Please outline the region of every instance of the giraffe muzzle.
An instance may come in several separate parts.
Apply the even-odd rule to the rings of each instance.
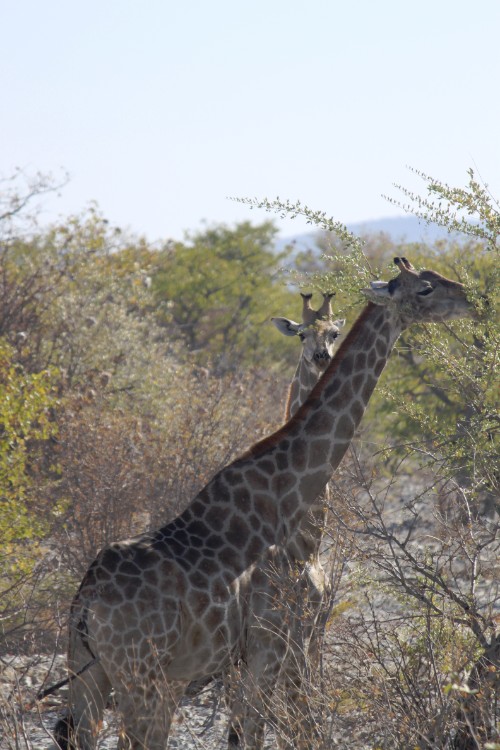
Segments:
[[[317,362],[328,362],[331,358],[330,354],[325,350],[324,350],[320,352],[316,352],[314,355],[314,360]]]

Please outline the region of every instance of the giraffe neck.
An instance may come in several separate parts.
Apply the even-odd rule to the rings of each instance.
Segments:
[[[240,575],[258,561],[266,547],[287,544],[298,525],[324,489],[347,450],[384,366],[402,329],[386,308],[369,303],[352,328],[325,372],[296,414],[277,432],[257,443],[238,459],[218,473],[175,521],[160,532],[170,535],[188,528],[196,543],[210,547],[230,577]]]
[[[312,389],[318,381],[318,370],[311,365],[303,356],[301,356],[290,386],[285,415],[286,420],[289,420],[296,412],[309,395]]]
[[[286,545],[287,551],[291,559],[303,563],[309,560],[312,564],[318,557],[326,523],[328,496],[326,491],[319,494],[317,502],[312,505],[309,512],[305,514],[297,528],[293,531]],[[299,361],[290,386],[285,415],[286,420],[290,419],[297,411],[307,398],[320,377],[321,373],[302,355]]]
[[[403,329],[401,321],[392,314],[390,308],[368,303],[342,344],[331,363],[306,400],[289,422],[268,438],[258,443],[237,462],[235,466],[251,466],[252,477],[262,475],[263,491],[266,484],[264,477],[269,476],[268,485],[278,508],[278,514],[284,528],[276,529],[277,537],[290,538],[297,526],[324,488],[347,451],[367,405],[396,341]]]

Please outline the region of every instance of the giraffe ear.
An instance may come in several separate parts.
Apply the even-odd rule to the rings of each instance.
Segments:
[[[281,317],[274,317],[270,319],[281,334],[288,336],[292,336],[297,335],[302,330],[304,326],[289,319]]]

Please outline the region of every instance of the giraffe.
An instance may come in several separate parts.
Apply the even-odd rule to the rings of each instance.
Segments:
[[[306,401],[286,424],[219,471],[178,517],[160,529],[103,548],[89,568],[70,607],[68,665],[70,674],[78,675],[70,684],[68,712],[54,730],[60,746],[94,750],[99,726],[111,687],[123,721],[119,750],[165,750],[174,712],[190,681],[224,672],[234,660],[242,659],[264,687],[268,675],[249,637],[245,638],[248,605],[253,591],[266,584],[258,564],[264,554],[283,547],[329,480],[345,454],[400,332],[414,322],[439,321],[475,314],[464,287],[430,270],[417,272],[405,258],[395,258],[400,273],[389,282],[374,282],[363,291],[369,301]],[[246,750],[257,747],[255,713],[245,718],[242,734]]]
[[[312,294],[301,294],[303,302],[302,317],[302,323],[297,323],[287,318],[279,317],[270,318],[280,333],[286,336],[299,336],[302,343],[302,352],[290,386],[285,413],[285,419],[289,419],[294,414],[304,401],[331,360],[337,339],[341,335],[340,330],[345,324],[345,319],[332,320],[333,315],[331,305],[331,300],[334,294],[327,293],[323,294],[323,302],[319,310],[313,310],[311,306]]]
[[[273,674],[283,685],[282,695],[289,708],[286,719],[301,718],[293,728],[284,725],[284,717],[281,710],[276,718],[278,723],[277,742],[280,747],[289,747],[284,738],[298,734],[299,722],[301,735],[310,737],[314,730],[309,721],[310,712],[304,704],[305,696],[302,685],[308,659],[317,656],[318,639],[323,631],[328,613],[325,605],[328,598],[328,586],[319,555],[323,532],[326,527],[326,509],[328,501],[328,488],[326,488],[292,534],[281,553],[280,568],[293,574],[288,580],[277,579],[276,573],[278,550],[273,548],[270,561],[265,555],[259,567],[268,573],[264,590],[254,590],[251,601],[259,600],[254,613],[250,607],[247,631],[253,633],[253,647],[265,662],[268,675]],[[331,305],[332,293],[324,293],[322,306],[317,311],[311,308],[312,294],[302,294],[302,324],[281,316],[270,318],[278,331],[286,336],[299,336],[302,344],[301,355],[289,388],[284,420],[290,419],[302,404],[331,360],[341,329],[346,324],[344,319],[334,320]],[[246,700],[232,701],[228,745],[229,749],[241,747],[240,735],[245,713],[256,710],[248,696]],[[278,632],[276,613],[266,608],[265,601],[275,610],[280,597],[284,600],[280,608],[281,622]],[[263,744],[266,705],[260,707],[261,725],[257,734]],[[247,679],[255,683],[254,675],[247,675]],[[271,591],[277,585],[280,593]],[[291,614],[294,619],[292,623],[288,622]]]

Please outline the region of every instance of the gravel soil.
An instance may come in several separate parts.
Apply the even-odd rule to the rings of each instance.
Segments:
[[[52,736],[52,730],[64,707],[68,688],[62,688],[54,695],[33,706],[33,699],[42,684],[50,685],[65,677],[65,657],[61,655],[53,657],[41,656],[34,658],[7,655],[0,659],[0,750],[56,750]],[[188,750],[221,750],[226,747],[227,718],[219,689],[204,690],[197,698],[185,700],[177,712],[167,748],[184,748]],[[117,715],[111,710],[107,710],[98,743],[99,750],[110,750],[117,745]],[[275,747],[274,738],[270,736],[266,744],[266,750],[270,750]]]

